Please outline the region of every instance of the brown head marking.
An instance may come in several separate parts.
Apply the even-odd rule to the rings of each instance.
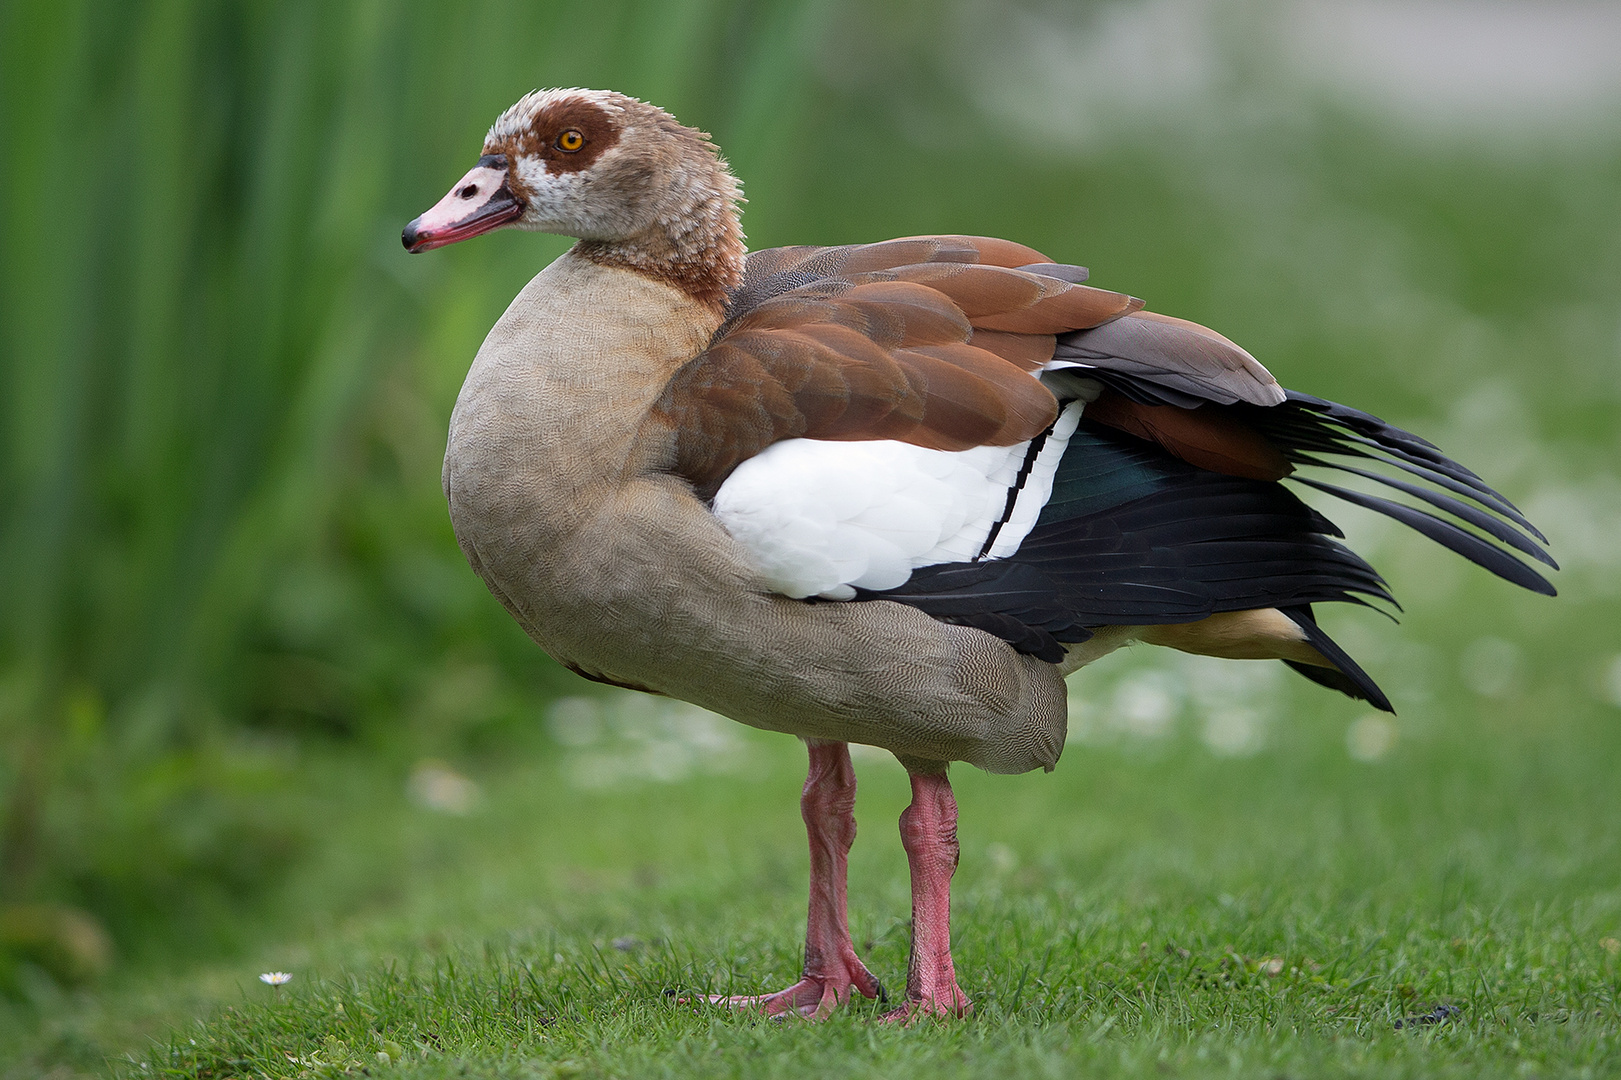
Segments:
[[[547,172],[554,175],[585,170],[592,166],[600,156],[618,142],[621,134],[619,124],[600,105],[579,97],[567,97],[546,104],[538,110],[526,128],[516,132],[486,139],[484,154],[505,154],[510,162],[523,156],[543,160]],[[579,132],[582,142],[578,150],[569,151],[562,148],[560,141],[564,133]],[[514,173],[510,181],[520,196],[526,195],[521,178]]]

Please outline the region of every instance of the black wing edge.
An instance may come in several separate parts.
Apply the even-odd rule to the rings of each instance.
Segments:
[[[1268,407],[1241,403],[1212,406],[1234,413],[1275,444],[1292,464],[1332,470],[1370,480],[1417,499],[1487,535],[1483,537],[1443,517],[1405,504],[1295,474],[1289,479],[1396,520],[1499,577],[1541,595],[1556,596],[1558,591],[1546,578],[1504,548],[1513,549],[1556,571],[1559,565],[1546,550],[1547,539],[1516,506],[1472,472],[1427,441],[1366,412],[1290,389],[1283,404]],[[1095,369],[1084,373],[1137,403],[1195,408],[1211,404],[1132,373]],[[1383,465],[1425,482],[1421,484],[1323,455]]]
[[[1286,660],[1282,661],[1289,667],[1313,682],[1338,691],[1354,699],[1363,700],[1380,710],[1394,714],[1395,710],[1388,698],[1377,684],[1316,622],[1311,604],[1279,607],[1280,611],[1294,622],[1304,633],[1309,644],[1335,666],[1327,668]]]
[[[1486,534],[1482,535],[1437,515],[1406,504],[1301,476],[1291,477],[1294,481],[1394,519],[1503,579],[1541,595],[1555,596],[1558,592],[1546,578],[1505,549],[1516,550],[1557,571],[1558,563],[1544,550],[1548,539],[1510,502],[1471,471],[1429,443],[1368,413],[1296,391],[1288,391],[1286,403],[1272,408],[1236,405],[1244,420],[1274,442],[1294,464],[1335,470],[1377,482],[1413,497]],[[1377,463],[1429,482],[1428,486],[1320,456],[1325,454]]]

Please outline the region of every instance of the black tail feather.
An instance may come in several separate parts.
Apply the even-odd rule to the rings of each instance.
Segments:
[[[1291,479],[1363,507],[1385,514],[1511,582],[1544,595],[1554,595],[1555,589],[1541,576],[1496,544],[1503,544],[1557,570],[1557,564],[1543,549],[1546,539],[1512,503],[1485,483],[1477,474],[1449,458],[1431,443],[1361,411],[1289,390],[1286,403],[1269,409],[1236,405],[1245,421],[1273,442],[1293,464],[1337,470],[1371,480],[1418,499],[1489,535],[1491,542],[1443,518],[1411,506],[1299,476]],[[1440,491],[1404,478],[1373,471],[1321,455],[1377,462],[1435,486]]]
[[[1557,563],[1542,547],[1505,522],[1461,501],[1431,490],[1420,485],[1347,465],[1314,461],[1310,463],[1369,479],[1415,497],[1457,517],[1555,570],[1560,569]]]
[[[1431,470],[1463,484],[1483,497],[1488,502],[1517,512],[1517,508],[1499,493],[1485,484],[1470,470],[1449,459],[1434,460],[1434,455],[1416,455],[1387,440],[1376,440],[1356,435],[1343,435],[1345,442],[1359,446],[1379,450],[1384,454],[1412,465]],[[1376,455],[1362,455],[1377,459]]]
[[[1311,456],[1319,453],[1361,459],[1392,467],[1480,504],[1529,534],[1516,542],[1488,528],[1493,536],[1553,566],[1552,560],[1525,546],[1531,537],[1545,546],[1547,539],[1515,506],[1472,471],[1447,456],[1427,440],[1389,424],[1372,414],[1296,391],[1288,391],[1285,404],[1270,407],[1242,404],[1220,406],[1138,375],[1119,371],[1089,370],[1085,374],[1134,401],[1145,404],[1230,409],[1276,444],[1293,463],[1356,472],[1355,468]],[[1381,474],[1357,473],[1421,498],[1451,513],[1452,507],[1437,502]]]
[[[1282,612],[1299,626],[1312,646],[1336,667],[1332,669],[1285,660],[1287,665],[1312,681],[1339,691],[1353,698],[1366,701],[1376,708],[1393,714],[1394,710],[1388,698],[1373,679],[1317,624],[1310,604],[1279,608]]]
[[[1508,581],[1543,595],[1556,596],[1556,590],[1545,578],[1503,550],[1436,516],[1396,502],[1305,478],[1296,478],[1298,482],[1333,495],[1341,499],[1386,515],[1412,528],[1421,534]]]
[[[1358,458],[1388,465],[1437,485],[1456,495],[1472,500],[1503,516],[1545,544],[1547,538],[1521,513],[1504,499],[1487,497],[1477,490],[1423,466],[1367,454],[1355,453]],[[1290,454],[1290,460],[1296,464],[1339,470],[1364,475],[1368,473],[1340,463],[1323,460],[1303,453]],[[1369,478],[1389,484],[1393,478],[1371,473]],[[1348,451],[1330,450],[1329,452],[1352,454]]]

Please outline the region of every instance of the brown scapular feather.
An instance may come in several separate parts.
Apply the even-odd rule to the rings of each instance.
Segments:
[[[824,308],[830,320],[864,330],[873,341],[885,348],[965,341],[972,330],[961,311],[937,291],[904,281],[878,281],[858,285],[840,294]]]
[[[929,263],[845,275],[845,279],[857,284],[886,281],[904,281],[926,286],[949,298],[976,329],[1043,335],[1092,328],[1140,309],[1144,303],[1134,297],[1009,268],[977,265]]]
[[[1091,328],[1111,322],[1140,309],[1144,302],[1137,298],[1088,286],[1059,283],[1068,287],[1049,293],[1025,309],[1007,311],[974,319],[972,324],[977,328],[1031,334],[1058,334],[1073,330]]]
[[[746,277],[755,280],[814,264],[819,278],[837,277],[918,264],[977,264],[991,266],[1015,267],[1047,262],[1046,256],[1028,246],[997,238],[944,235],[901,238],[868,244],[833,247],[806,245],[766,249],[750,253],[746,258]]]
[[[994,354],[1026,371],[1033,372],[1041,370],[1044,365],[1052,359],[1056,343],[1056,335],[1020,334],[974,328],[969,344]]]
[[[1001,238],[959,235],[909,237],[863,246],[869,248],[877,248],[892,244],[920,242],[937,245],[940,254],[930,258],[915,258],[896,260],[888,265],[895,266],[925,262],[939,263],[944,262],[970,263],[1011,268],[1050,261],[1046,255],[1028,246]]]
[[[995,432],[962,448],[980,445],[1007,445],[1022,441],[1047,428],[1056,417],[1056,409],[1051,392],[1034,378],[1008,377],[1009,365],[993,354],[969,344],[949,344],[923,347],[907,350],[908,357],[923,357],[961,370],[974,378],[977,386],[985,387],[995,393],[1005,415],[1003,426]],[[929,365],[929,370],[937,370],[936,365]]]
[[[1213,404],[1190,410],[1172,405],[1149,405],[1136,402],[1108,389],[1085,408],[1084,417],[1156,443],[1184,462],[1215,472],[1258,480],[1276,481],[1290,474],[1294,469],[1281,451],[1265,437]]]

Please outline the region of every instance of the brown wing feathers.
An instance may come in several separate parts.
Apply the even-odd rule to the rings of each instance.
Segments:
[[[1050,392],[1031,376],[1052,354],[1057,333],[1098,324],[1142,306],[1132,298],[1013,268],[1046,262],[1046,256],[1022,245],[988,238],[918,237],[843,248],[772,249],[749,256],[746,277],[709,349],[677,372],[650,414],[648,435],[673,437],[674,470],[709,495],[737,464],[781,439],[800,437],[853,440],[896,439],[935,449],[959,450],[981,445],[1009,445],[1033,438],[1053,422],[1058,407]]]
[[[1056,416],[1056,400],[1034,377],[992,353],[966,344],[972,327],[944,294],[906,282],[875,282],[849,288],[836,297],[789,294],[765,302],[738,321],[700,357],[677,371],[649,419],[674,434],[675,471],[710,495],[737,464],[780,439],[799,437],[854,440],[897,439],[936,449],[960,450],[987,443],[1005,445],[1027,440],[1046,428]]]
[[[1293,472],[1293,466],[1272,442],[1241,421],[1212,405],[1189,410],[1173,405],[1151,405],[1134,402],[1109,389],[1085,407],[1085,418],[1158,444],[1182,461],[1215,472],[1258,480],[1279,480]]]
[[[745,261],[745,281],[731,297],[726,311],[729,319],[751,310],[758,302],[794,289],[837,280],[840,276],[925,263],[974,263],[993,267],[1050,266],[1040,252],[1013,242],[992,238],[953,236],[901,238],[872,244],[831,247],[802,246],[766,249],[748,254]]]
[[[1038,372],[1052,358],[1056,343],[1056,334],[1021,334],[975,328],[969,339],[969,343],[976,348],[989,352],[1027,372]]]
[[[912,265],[846,276],[852,284],[890,280],[910,282],[930,287],[950,299],[976,329],[1024,334],[1047,335],[1094,327],[1142,308],[1142,301],[1125,295],[1010,268],[968,264],[940,263]]]
[[[1032,375],[1053,357],[1060,333],[1080,345],[1089,335],[1072,333],[1129,321],[1137,324],[1129,352],[1171,352],[1192,342],[1198,352],[1243,353],[1211,330],[1143,312],[1136,298],[1079,284],[1086,274],[1080,268],[1054,267],[1036,250],[994,238],[912,237],[868,245],[768,249],[748,256],[746,277],[709,349],[677,372],[650,414],[648,434],[673,440],[674,470],[710,496],[738,464],[781,439],[800,437],[841,440],[896,439],[943,451],[1022,442],[1040,433],[1056,418],[1056,400]],[[1280,452],[1260,435],[1216,410],[1142,405],[1108,392],[1086,410],[1088,417],[1157,443],[1189,463],[1228,474],[1274,480],[1290,471]],[[1228,358],[1197,355],[1193,367],[1220,370],[1227,380],[1252,381],[1254,374]],[[1149,346],[1135,341],[1149,330]]]

